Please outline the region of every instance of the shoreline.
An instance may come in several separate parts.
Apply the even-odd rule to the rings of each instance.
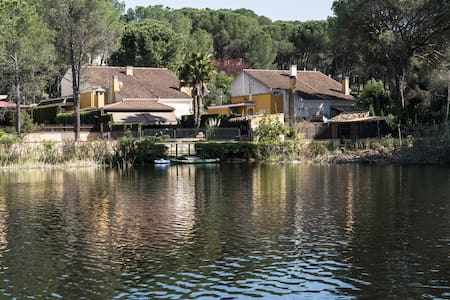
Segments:
[[[448,163],[428,162],[410,161],[392,156],[366,155],[358,155],[353,153],[350,155],[334,156],[312,159],[297,159],[289,160],[269,159],[265,160],[249,159],[230,159],[222,160],[219,164],[268,164],[301,165],[327,165],[331,166],[336,165],[359,165],[386,166],[450,166]],[[44,171],[63,170],[86,169],[121,169],[93,161],[77,161],[75,162],[70,162],[53,164],[37,163],[14,164],[14,165],[0,167],[0,173],[8,172],[40,170]],[[153,167],[155,164],[147,164],[128,167],[130,169],[137,169],[145,167]]]
[[[321,142],[317,141],[307,142],[300,140],[274,144],[270,144],[246,142],[204,142],[195,144],[195,155],[208,159],[220,159],[222,163],[277,163],[300,164],[326,164],[330,165],[351,164],[390,165],[423,165],[450,166],[450,143],[443,140],[417,140],[406,145],[397,144],[392,138],[379,141],[370,141],[365,144],[360,144],[356,147],[337,146],[329,142]],[[153,160],[169,156],[167,144],[149,139],[124,139],[119,141],[97,141],[82,144],[66,143],[58,145],[51,143],[30,144],[22,143],[7,145],[0,145],[0,171],[73,169],[80,168],[108,168],[127,169],[153,165]]]

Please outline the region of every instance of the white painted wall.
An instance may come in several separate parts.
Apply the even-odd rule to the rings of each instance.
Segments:
[[[232,83],[231,88],[231,97],[247,96],[251,94],[253,95],[271,93],[271,89],[267,87],[244,72],[241,72],[235,79]]]
[[[172,106],[175,110],[175,112],[174,112],[177,117],[177,119],[181,119],[182,116],[187,115],[192,115],[193,113],[193,102],[192,98],[187,98],[185,99],[159,99],[159,102],[165,105]]]
[[[178,119],[185,115],[193,115],[193,107],[192,98],[184,98],[182,99],[160,99],[159,102],[166,105],[173,107],[175,109],[175,113]],[[61,82],[61,91],[63,97],[67,96],[71,96],[73,94],[72,89],[72,78],[70,70],[69,70],[64,77]],[[94,88],[85,82],[81,82],[80,91],[90,88]]]

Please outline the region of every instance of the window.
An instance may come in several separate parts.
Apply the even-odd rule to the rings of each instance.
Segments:
[[[278,89],[274,89],[276,90],[273,90],[272,95],[275,96],[282,96],[282,91]]]

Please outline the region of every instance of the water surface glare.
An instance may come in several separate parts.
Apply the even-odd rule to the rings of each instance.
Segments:
[[[150,168],[123,173],[99,170],[53,171],[25,171],[0,174],[0,299],[352,299],[357,298],[380,299],[450,299],[450,169],[434,167],[379,167],[356,165],[340,166],[266,165],[235,164],[218,166],[174,166],[166,169]]]

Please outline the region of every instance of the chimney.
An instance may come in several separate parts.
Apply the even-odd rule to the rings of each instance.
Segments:
[[[290,77],[292,78],[296,77],[294,78],[297,78],[298,68],[297,70],[297,65],[292,65],[290,69]]]
[[[134,74],[134,67],[132,66],[127,66],[126,69],[126,75],[129,76],[133,76]]]
[[[342,82],[342,92],[347,96],[349,96],[351,91],[350,88],[350,80],[348,76],[346,76],[344,80]]]
[[[116,75],[114,76],[113,77],[112,89],[113,93],[120,92],[120,84],[119,77]]]

